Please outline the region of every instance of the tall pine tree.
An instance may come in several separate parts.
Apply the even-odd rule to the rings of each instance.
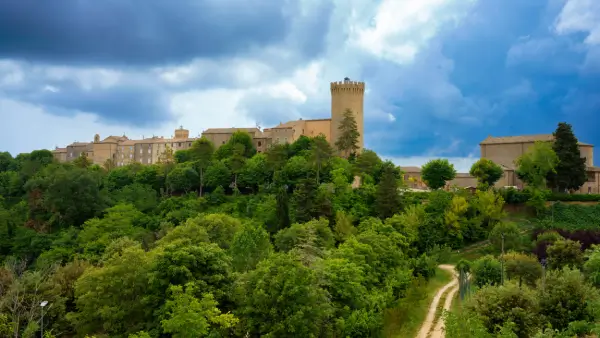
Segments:
[[[288,228],[291,224],[289,212],[289,199],[287,190],[287,186],[283,186],[278,188],[276,196],[276,207],[277,229],[268,229],[273,234],[282,229]]]
[[[587,181],[586,162],[586,157],[582,158],[578,144],[578,140],[574,134],[571,125],[561,121],[553,134],[555,138],[553,145],[553,149],[558,157],[559,161],[555,169],[555,173],[548,174],[548,182],[551,187],[561,192],[568,190],[577,190]]]
[[[338,139],[335,143],[335,145],[341,154],[343,156],[347,158],[358,151],[359,147],[358,143],[360,135],[357,124],[356,120],[353,113],[350,109],[346,109],[343,114],[343,118],[338,127],[339,133]]]
[[[314,179],[310,178],[306,178],[301,180],[294,190],[293,194],[293,198],[295,214],[295,222],[301,223],[308,222],[314,218],[315,205],[314,200],[316,196],[318,187]]]
[[[378,184],[375,199],[375,208],[378,216],[382,219],[388,218],[399,212],[401,208],[401,202],[398,188],[398,179],[396,175],[395,166],[389,162],[383,163],[383,167],[381,179]]]

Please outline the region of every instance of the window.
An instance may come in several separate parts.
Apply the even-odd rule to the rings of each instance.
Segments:
[[[179,142],[177,146],[180,147],[181,147],[181,142]]]
[[[225,144],[225,141],[222,141],[222,144]]]
[[[261,141],[258,141],[258,146],[260,147],[262,145]]]
[[[285,141],[287,144],[288,139],[286,136],[284,139],[284,143]]]

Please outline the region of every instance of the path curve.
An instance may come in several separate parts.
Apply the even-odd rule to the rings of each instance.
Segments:
[[[422,325],[416,338],[426,338],[428,337],[434,323],[436,312],[441,297],[445,294],[448,289],[451,289],[446,299],[443,307],[445,310],[449,310],[454,296],[458,288],[458,279],[453,265],[448,265],[444,264],[439,266],[439,268],[448,271],[452,274],[453,280],[438,290],[431,303],[425,320]],[[439,321],[432,333],[431,338],[443,338],[443,317],[440,317]]]

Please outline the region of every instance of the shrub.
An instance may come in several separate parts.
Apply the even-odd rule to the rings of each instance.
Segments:
[[[472,264],[471,269],[473,276],[473,281],[476,286],[481,287],[488,285],[498,285],[501,281],[501,269],[502,269],[500,261],[491,255],[487,255],[477,260]]]
[[[557,269],[565,266],[569,266],[573,268],[579,268],[583,263],[583,255],[581,251],[581,244],[578,242],[566,239],[568,240],[558,240],[547,248],[548,262],[550,268]]]
[[[529,199],[530,195],[529,191],[523,191],[512,188],[502,188],[497,190],[499,194],[500,194],[507,204],[522,204],[526,203]]]
[[[568,194],[552,193],[547,198],[548,201],[566,201],[587,202],[600,202],[600,194]]]

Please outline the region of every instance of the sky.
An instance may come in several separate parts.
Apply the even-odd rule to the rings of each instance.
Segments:
[[[489,135],[498,136],[550,133],[563,121],[572,124],[579,141],[600,145],[600,0],[177,0],[77,0],[21,0],[0,2],[0,149],[16,154],[44,148],[63,147],[75,141],[92,141],[96,132],[103,137],[125,134],[132,139],[156,135],[170,137],[181,124],[194,136],[211,127],[268,127],[293,119],[327,118],[330,114],[329,83],[346,77],[366,83],[365,106],[365,146],[401,166],[421,165],[433,158],[449,158],[462,173],[479,157],[479,143]]]

